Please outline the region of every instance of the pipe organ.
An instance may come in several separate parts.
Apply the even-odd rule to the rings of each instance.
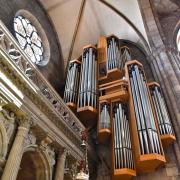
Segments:
[[[77,110],[82,118],[82,119],[86,118],[86,122],[83,123],[88,124],[89,119],[91,121],[92,121],[96,118],[97,110],[97,95],[98,97],[97,90],[97,50],[95,46],[90,45],[85,47],[84,46],[82,57],[81,71],[81,75],[79,89],[78,104],[78,108]]]
[[[153,171],[166,162],[163,147],[171,143],[175,140],[174,132],[170,121],[170,117],[168,113],[160,87],[157,83],[147,83],[146,76],[142,64],[136,60],[132,60],[130,49],[126,46],[121,46],[119,39],[115,35],[105,37],[101,36],[96,47],[92,45],[85,46],[83,49],[82,59],[70,62],[67,77],[64,95],[64,100],[70,108],[75,107],[77,115],[87,128],[94,126],[97,122],[97,132],[99,143],[109,142],[112,156],[112,180],[123,180],[130,179],[136,175],[136,173],[143,173]],[[70,103],[74,103],[73,107]]]
[[[111,123],[110,116],[110,104],[109,102],[105,100],[106,101],[101,101],[99,104],[99,122],[98,126],[99,126],[98,128],[101,133],[99,133],[99,142],[103,142],[108,139],[111,133],[111,126],[110,121]]]
[[[65,89],[64,94],[64,99],[65,103],[68,103],[66,104],[74,109],[75,108],[76,108],[77,101],[78,95],[79,84],[80,70],[80,63],[81,65],[80,61],[76,60],[74,60],[70,62],[69,65],[67,76]]]
[[[133,153],[132,149],[132,145],[131,141],[129,123],[128,118],[128,114],[126,104],[125,104],[121,102],[113,102],[112,106],[113,114],[113,122],[112,120],[113,128],[112,126],[113,132],[113,138],[112,136],[113,142],[113,153],[112,153],[114,158],[113,161],[114,172],[115,178],[121,179],[125,178],[127,179],[132,176],[135,176],[135,172],[134,169],[135,169]]]
[[[123,46],[122,48],[121,46],[121,58],[120,69],[122,70],[124,67],[126,62],[130,60],[131,60],[131,54],[129,48],[127,46]]]
[[[141,154],[149,154],[153,153],[162,154],[162,150],[161,148],[160,141],[155,123],[154,115],[153,114],[152,109],[152,105],[151,107],[148,91],[148,89],[142,68],[142,67],[137,64],[131,64],[129,67],[128,65],[130,83],[133,101],[134,108],[135,112],[136,120],[137,127]]]
[[[119,69],[120,67],[120,52],[119,39],[116,37],[112,35],[113,36],[108,37],[107,40],[107,52],[108,56],[107,63],[107,70],[110,71],[114,69]]]
[[[170,121],[170,117],[161,91],[160,86],[158,83],[154,82],[148,84],[149,86],[154,107],[157,116],[158,128],[159,126],[160,135],[163,145],[165,146],[173,142],[174,139],[175,141],[175,137],[171,122]]]

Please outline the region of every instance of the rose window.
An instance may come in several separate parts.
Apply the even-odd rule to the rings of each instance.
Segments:
[[[42,60],[43,62],[43,55],[44,49],[42,43],[42,41],[36,29],[28,19],[23,17],[24,16],[18,16],[14,18],[14,25],[15,35],[21,47],[25,52],[31,60],[33,63],[37,64],[41,63]]]

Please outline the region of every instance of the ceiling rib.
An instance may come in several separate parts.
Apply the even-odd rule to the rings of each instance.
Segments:
[[[113,6],[106,1],[104,0],[97,0],[99,1],[103,4],[109,8],[125,20],[136,32],[139,36],[143,42],[144,44],[148,49],[149,51],[149,46],[146,40],[143,35],[137,28],[126,16]]]
[[[86,1],[87,0],[82,0],[78,16],[75,28],[74,30],[72,39],[70,48],[68,58],[66,69],[66,72],[68,67],[69,62],[71,59],[72,55],[75,42],[79,27],[79,25],[80,25],[83,13]]]

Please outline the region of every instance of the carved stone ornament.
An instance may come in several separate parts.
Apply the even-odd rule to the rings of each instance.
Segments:
[[[15,121],[16,117],[14,112],[3,109],[1,110],[3,111],[1,111],[4,118],[2,118],[3,123],[5,127],[8,139],[8,141],[10,141],[10,137],[11,139],[13,132],[14,134],[15,126]]]
[[[49,146],[47,146],[46,151],[48,153],[50,160],[51,167],[52,166],[54,166],[55,162],[55,152],[53,148]]]
[[[40,145],[42,149],[44,149],[45,150],[49,144],[50,144],[54,141],[48,136],[41,141],[41,145]]]
[[[32,120],[29,118],[24,117],[20,117],[19,119],[18,117],[18,121],[19,127],[23,127],[27,129],[29,129],[32,124]]]
[[[0,94],[0,112],[2,109],[2,107],[8,103],[3,97],[2,98]]]
[[[25,139],[24,143],[24,147],[30,146],[31,145],[35,145],[36,143],[36,138],[34,134],[33,134],[31,130],[28,135]]]
[[[40,147],[42,150],[43,151],[48,155],[51,166],[53,166],[55,163],[55,153],[54,148],[53,148],[50,146],[49,146],[53,141],[49,136],[45,136],[47,137],[45,138],[41,141]]]

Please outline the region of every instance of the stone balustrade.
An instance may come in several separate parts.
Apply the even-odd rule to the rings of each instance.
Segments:
[[[81,157],[83,154],[80,147],[81,141],[81,132],[85,130],[85,128],[79,120],[73,113],[66,105],[61,98],[53,88],[47,81],[39,71],[37,67],[32,63],[28,57],[21,48],[4,24],[0,20],[0,48],[1,54],[5,54],[6,58],[10,61],[9,66],[9,70],[6,76],[10,76],[15,75],[9,79],[20,89],[22,93],[30,99],[39,109],[42,112],[46,115],[65,136],[63,136],[69,139],[69,145],[72,149],[70,141],[71,143],[76,146],[76,152],[80,151]],[[3,67],[6,72],[8,68],[4,68],[6,61],[0,60],[0,68],[3,69]],[[21,78],[25,81],[22,83],[20,79],[15,78],[16,74],[21,74]],[[28,84],[21,85],[26,82]]]

